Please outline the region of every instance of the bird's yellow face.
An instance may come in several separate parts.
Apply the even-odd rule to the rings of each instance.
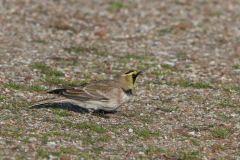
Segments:
[[[142,71],[130,70],[127,70],[120,72],[116,77],[123,87],[124,88],[127,90],[128,89],[133,89],[134,84],[136,81],[138,76],[143,73]]]
[[[130,71],[124,74],[124,76],[125,76],[127,81],[131,84],[132,84],[132,87],[130,88],[133,88],[133,86],[137,79],[137,77],[139,74],[138,73],[140,72],[133,70],[135,71]]]

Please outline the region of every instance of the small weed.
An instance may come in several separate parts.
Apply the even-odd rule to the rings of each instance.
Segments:
[[[24,160],[26,159],[26,156],[24,155],[20,155],[16,156],[17,158],[15,159],[19,159]]]
[[[82,139],[84,145],[88,145],[96,143],[95,139],[87,138],[86,139]]]
[[[98,55],[102,57],[107,57],[109,55],[107,53],[103,51],[104,52],[99,52],[99,54]]]
[[[215,138],[223,138],[223,139],[229,136],[230,134],[227,129],[219,128],[217,128],[211,131],[211,135]]]
[[[143,130],[137,132],[137,133],[139,137],[143,137],[145,139],[149,139],[150,137],[150,131],[145,129]]]
[[[34,68],[42,71],[42,73],[46,74],[48,76],[60,76],[64,75],[61,71],[54,69],[52,69],[48,66],[42,63],[38,63],[33,65],[32,66],[30,66]]]
[[[143,71],[145,71],[151,68],[152,67],[154,66],[150,65],[146,64],[147,65],[139,65],[136,67]],[[124,64],[126,64],[125,62]]]
[[[181,151],[180,149],[179,153],[179,157],[178,155],[179,159],[190,160],[198,159],[197,156],[199,155],[199,151]]]
[[[176,56],[177,56],[178,59],[183,60],[187,59],[188,58],[186,52],[181,51],[179,52],[178,52]]]
[[[121,1],[117,1],[115,2],[110,2],[110,6],[109,11],[112,12],[116,12],[120,10],[120,9],[125,7],[124,3]]]
[[[217,124],[208,124],[210,125],[202,126],[186,126],[187,130],[190,131],[197,131],[195,132],[210,130],[208,129],[213,128],[217,126]]]
[[[170,137],[172,139],[178,138],[177,137],[171,134],[167,134],[169,138]]]
[[[163,29],[159,30],[158,34],[159,32],[159,36],[164,36],[166,34],[174,34],[174,32],[172,28],[166,28],[168,29]]]
[[[89,159],[90,157],[91,156],[87,153],[84,152],[80,153],[83,158],[85,159]]]
[[[153,132],[147,129],[141,129],[143,130],[137,129],[135,129],[134,132],[136,132],[137,136],[144,138],[145,140],[150,138],[151,137],[158,137],[162,135],[160,133],[159,130]]]
[[[199,28],[203,28],[205,26],[202,24],[198,24],[197,27]]]
[[[10,88],[18,90],[22,88],[19,84],[18,84],[14,82],[10,81],[7,83],[3,85],[7,88]]]
[[[156,76],[162,75],[165,76],[169,74],[170,73],[167,73],[161,70],[157,71],[151,71],[151,75],[152,74]]]
[[[8,144],[12,144],[13,142],[9,140],[6,140],[5,143]]]
[[[15,137],[19,138],[17,137],[20,137],[21,134],[20,134],[19,130],[12,133]]]
[[[15,83],[15,82],[10,81],[4,85],[6,89],[7,88],[11,88],[17,90],[31,91],[35,91],[37,92],[41,91],[45,91],[47,90],[39,85],[30,85],[26,86]]]
[[[134,100],[134,103],[143,103],[143,101],[139,100]]]
[[[176,1],[172,2],[178,5],[186,5],[187,3],[182,2],[178,1]]]
[[[38,63],[31,66],[33,67],[33,68],[44,71],[45,70],[49,70],[50,68],[50,67],[42,63]]]
[[[166,64],[161,64],[161,67],[165,69],[170,69],[170,71],[172,67],[170,65]]]
[[[227,149],[222,145],[218,144],[215,144],[210,147],[215,150],[219,150],[223,151]]]
[[[48,135],[46,133],[42,138],[42,142],[46,144],[48,141]]]
[[[57,70],[48,70],[45,74],[48,76],[54,76],[52,75],[56,76],[60,76],[64,75],[61,71]]]
[[[206,127],[211,128],[213,128],[217,126],[217,124],[210,124]]]
[[[58,30],[66,30],[64,31],[68,30],[71,30],[75,32],[76,30],[72,27],[66,24],[59,22],[58,22],[54,24],[50,26],[50,27],[54,28]]]
[[[163,103],[171,102],[170,101],[170,99],[161,99],[160,101]],[[161,109],[160,108],[160,110],[161,110]]]
[[[93,148],[93,152],[97,153],[95,154],[100,154],[102,149],[100,147],[98,148]]]
[[[57,118],[56,119],[55,121],[60,124],[66,124],[69,125],[70,128],[71,127],[73,126],[73,124],[73,123],[69,121],[65,121],[61,119]],[[46,122],[51,122],[51,120],[49,119],[45,119]],[[71,125],[68,124],[72,124],[72,125]]]
[[[232,92],[240,90],[240,86],[236,84],[234,85],[232,85],[227,87],[221,88],[226,92],[232,93]]]
[[[232,68],[236,69],[240,69],[240,65],[233,65]]]
[[[58,78],[50,77],[46,77],[45,80],[45,84],[52,85],[57,85],[63,87],[75,85],[80,85],[86,83],[86,81],[81,81],[77,80],[71,81],[65,80]]]
[[[74,154],[75,152],[75,154],[79,152],[79,150],[75,148],[61,148],[60,151],[60,153],[67,154]]]
[[[48,151],[48,150],[46,151],[42,149],[36,150],[37,153],[38,151],[38,155],[42,158],[49,159],[49,156],[52,155],[58,157],[59,157],[63,155],[70,154],[79,155],[79,154],[85,158],[87,158],[90,156],[86,153],[82,153],[79,149],[73,148],[62,148],[58,149],[58,150],[54,152],[55,151]],[[56,158],[58,159],[60,158]],[[61,157],[60,159],[62,159]]]
[[[147,149],[146,149],[145,153],[147,154],[156,153],[160,153],[165,151],[161,148],[157,147],[151,147],[151,146]]]
[[[228,114],[221,112],[216,112],[215,114],[220,116],[224,119],[227,120],[231,119],[231,116]]]
[[[39,151],[38,149],[38,155],[42,158],[49,158],[49,153],[48,152],[43,150],[44,149],[40,149]]]
[[[197,132],[202,131],[210,129],[209,128],[205,126],[195,126],[191,127],[189,126],[187,127],[188,131],[195,131]]]
[[[91,132],[92,131],[99,133],[105,133],[106,131],[103,127],[96,124],[82,123],[74,123],[69,121],[65,121],[58,118],[57,117],[56,122],[61,124],[64,125],[69,128],[69,127],[73,127],[74,128],[87,130],[88,128]]]
[[[98,140],[101,141],[105,142],[109,142],[110,140],[108,134],[107,136],[103,137],[105,136],[99,138]]]
[[[129,141],[130,140],[133,142],[137,140],[137,138],[134,134],[133,136],[129,137]]]
[[[191,64],[187,64],[183,67],[188,68],[192,67],[191,66]]]
[[[153,120],[149,118],[145,118],[141,117],[139,118],[145,125],[145,123],[152,124],[153,124]]]
[[[178,29],[182,30],[186,30],[186,27],[182,26]]]
[[[38,39],[36,40],[35,41],[35,42],[45,44],[46,44],[48,43],[44,40]]]
[[[237,105],[231,104],[224,104],[223,103],[219,104],[220,106],[225,107],[238,108],[240,108],[240,105],[235,104]]]
[[[70,111],[64,110],[62,110],[58,108],[53,108],[51,109],[53,114],[58,115],[62,117],[69,116],[70,116],[72,115],[68,112]]]
[[[196,82],[198,83],[193,83],[189,81],[185,80],[181,80],[180,82],[174,82],[170,81],[165,84],[170,85],[178,86],[176,85],[178,85],[182,87],[192,87],[197,89],[206,88],[213,88],[213,87],[209,85],[211,84]]]
[[[83,54],[90,51],[89,50],[89,49],[82,46],[75,46],[77,47],[72,46],[68,48],[64,48],[65,51],[70,52],[68,53],[75,52],[77,54]]]
[[[4,100],[4,99],[8,98],[8,97],[4,95],[0,95],[0,101]]]
[[[98,133],[104,133],[106,130],[102,127],[95,124],[81,123],[76,123],[75,126],[75,128],[82,129],[88,129],[92,131],[94,131]]]
[[[162,148],[156,147],[155,146],[154,151],[155,153],[164,152],[164,150]]]
[[[30,91],[34,91],[38,92],[42,91],[43,92],[47,90],[47,89],[42,87],[39,85],[28,85],[30,86],[26,86],[25,90]]]
[[[25,143],[31,143],[31,141],[27,138],[25,139],[23,139],[22,142]]]
[[[53,135],[57,136],[61,136],[66,137],[67,135],[67,137],[71,135],[67,134],[64,134],[59,132],[50,132],[47,134],[53,136]]]
[[[219,17],[221,14],[221,12],[219,11],[211,11],[213,12],[209,12],[209,16],[211,17],[215,17],[215,16]]]
[[[196,146],[200,145],[199,144],[197,140],[195,139],[190,139],[191,143]]]

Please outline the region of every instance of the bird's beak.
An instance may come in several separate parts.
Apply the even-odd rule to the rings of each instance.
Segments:
[[[143,71],[137,71],[139,72],[135,75],[137,76],[143,74]]]

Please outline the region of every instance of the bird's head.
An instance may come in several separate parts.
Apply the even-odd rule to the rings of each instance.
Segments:
[[[142,71],[132,70],[124,70],[120,72],[114,77],[114,80],[119,84],[121,88],[125,90],[129,90],[133,89],[134,84],[136,81],[138,76],[143,73]]]

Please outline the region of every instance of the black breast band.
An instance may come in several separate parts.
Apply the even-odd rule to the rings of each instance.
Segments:
[[[133,95],[132,92],[132,90],[131,89],[127,90],[123,90],[125,89],[122,90],[129,96]]]

